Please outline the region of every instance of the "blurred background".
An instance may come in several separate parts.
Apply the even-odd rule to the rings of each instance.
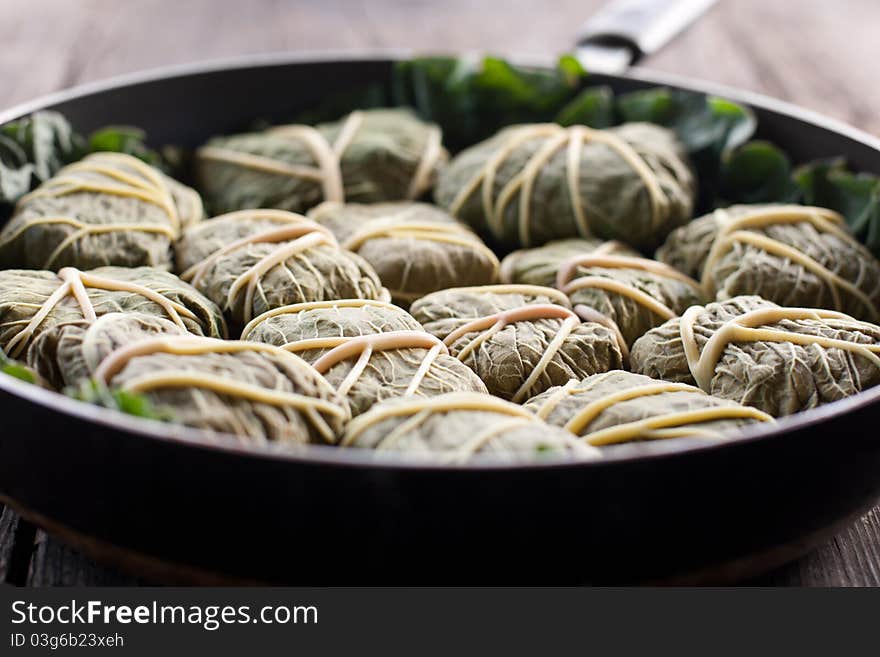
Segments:
[[[63,88],[124,73],[172,64],[266,52],[398,48],[427,52],[478,51],[551,59],[572,47],[579,25],[604,3],[597,0],[0,0],[0,80],[0,108]],[[709,13],[643,66],[657,70],[696,77],[775,96],[821,112],[880,135],[880,88],[875,67],[880,58],[880,0],[721,0]]]

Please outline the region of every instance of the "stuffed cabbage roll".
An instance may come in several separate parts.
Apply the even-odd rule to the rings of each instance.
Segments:
[[[491,284],[497,281],[499,263],[497,257],[473,232],[441,210],[428,204],[400,202],[367,205],[327,202],[310,211],[308,216],[318,223],[329,228],[343,247],[358,254],[371,264],[397,304],[407,305],[428,293],[454,286]]]
[[[409,111],[402,109],[370,109],[351,113],[339,121],[312,126],[302,125],[283,125],[256,132],[214,138],[196,152],[196,170],[199,188],[214,215],[249,208],[272,208],[303,212],[325,201],[370,203],[393,200],[417,199],[432,187],[439,168],[447,159],[439,127],[422,121]]]
[[[670,130],[646,123],[630,123],[600,131],[581,126],[562,127],[554,124],[530,124],[507,127],[493,137],[459,153],[441,173],[434,194],[438,204],[479,231],[490,233],[500,241],[521,246],[541,245],[553,239],[594,236],[605,239],[618,239],[641,250],[656,247],[672,229],[690,220],[696,187],[683,147]]]
[[[85,272],[66,267],[56,274],[48,271],[14,270],[0,271],[0,348],[12,358],[22,358],[56,385],[62,385],[67,379],[54,363],[61,342],[77,331],[84,331],[99,318],[110,313],[138,313],[167,321],[183,332],[214,337],[226,337],[226,328],[222,315],[216,305],[171,273],[147,267],[133,268],[105,267]]]
[[[554,385],[561,385],[567,380],[622,367],[623,358],[619,338],[613,330],[595,322],[584,322],[572,311],[565,295],[551,288],[520,285],[500,285],[465,288],[453,288],[428,295],[412,305],[412,314],[428,331],[444,341],[451,354],[470,367],[482,379],[490,393],[504,399],[520,402]]]
[[[371,266],[359,256],[340,248],[330,231],[300,215],[276,210],[251,210],[232,213],[206,221],[186,231],[176,247],[178,265],[182,277],[218,304],[233,322],[240,325],[269,310],[294,303],[344,298],[382,299],[388,295]]]
[[[203,216],[202,200],[195,191],[176,182],[158,170],[131,156],[118,153],[95,153],[63,168],[53,177],[19,200],[12,217],[0,233],[0,268],[17,268],[57,270],[70,266],[85,270],[110,265],[130,267],[149,266],[165,269],[172,269],[172,244],[184,228],[201,220]]]
[[[143,395],[153,408],[167,414],[177,423],[214,432],[229,433],[258,442],[309,443],[334,444],[350,414],[345,400],[339,397],[327,381],[301,358],[276,347],[252,342],[230,341],[191,336],[164,336],[137,341],[119,348],[103,359],[94,374],[96,380],[108,388]]]
[[[782,307],[756,296],[740,296],[726,301],[691,307],[680,318],[672,319],[647,333],[635,343],[631,355],[632,370],[650,377],[695,385],[712,395],[750,405],[776,417],[805,410],[858,393],[880,383],[880,327],[860,321],[836,311],[811,308]]]
[[[694,386],[652,379],[646,376],[622,371],[613,371],[588,377],[580,381],[572,380],[562,386],[551,388],[528,401],[525,407],[550,424],[560,426],[585,439],[588,444],[599,447],[614,446],[633,442],[693,438],[716,440],[755,422],[772,422],[772,417],[757,409],[709,395]]]
[[[739,295],[757,295],[782,305],[826,308],[844,312],[860,319],[877,322],[880,318],[880,262],[848,232],[844,219],[839,214],[822,208],[791,205],[741,205],[715,211],[673,232],[657,253],[658,259],[701,281],[708,298],[721,301]]]

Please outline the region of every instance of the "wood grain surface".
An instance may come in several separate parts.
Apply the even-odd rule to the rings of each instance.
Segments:
[[[351,49],[402,48],[423,52],[484,51],[549,59],[571,47],[578,27],[603,2],[599,0],[410,0],[312,0],[298,2],[275,0],[0,0],[0,80],[0,108],[84,82],[159,66],[254,53]],[[721,0],[715,8],[672,44],[642,64],[653,69],[700,78],[771,95],[845,121],[875,134],[880,134],[880,91],[874,63],[880,60],[880,2],[876,0]],[[129,584],[137,580],[98,565],[6,511],[0,517],[0,581],[34,585]],[[880,509],[876,509],[808,556],[749,584],[823,586],[880,586]]]

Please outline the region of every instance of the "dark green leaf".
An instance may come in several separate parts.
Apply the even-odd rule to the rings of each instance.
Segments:
[[[138,128],[130,126],[108,126],[91,133],[88,140],[88,152],[96,152],[105,151],[129,154],[155,166],[162,167],[163,163],[161,156],[156,152],[148,148],[145,143],[146,135],[144,131]]]
[[[856,174],[847,170],[842,160],[827,160],[809,164],[801,167],[795,172],[794,179],[800,189],[804,203],[833,209],[845,217],[852,231],[867,247],[880,257],[880,177],[868,174]]]
[[[64,117],[56,112],[43,111],[0,127],[0,203],[11,204],[37,184],[49,178],[65,164],[78,158],[82,153],[82,142],[75,134]]]
[[[173,421],[173,415],[165,409],[159,409],[153,406],[149,399],[141,395],[116,388],[109,388],[102,383],[91,380],[65,390],[65,394],[78,400],[113,409],[134,416],[161,421]]]
[[[10,359],[0,351],[0,372],[31,384],[35,384],[39,381],[36,375],[30,368]]]
[[[617,100],[618,113],[624,122],[648,122],[662,125],[674,130],[691,153],[710,151],[719,155],[724,151],[740,145],[751,136],[755,127],[755,118],[749,110],[730,101],[697,93],[663,88],[656,88],[622,94]]]
[[[791,163],[787,155],[771,143],[764,141],[752,141],[725,155],[722,164],[719,195],[722,203],[760,203],[793,201],[797,199],[799,190],[791,178],[792,170]]]
[[[573,57],[563,55],[555,69],[540,69],[516,66],[496,57],[486,57],[482,59],[436,57],[407,60],[396,65],[391,86],[390,104],[413,107],[424,118],[437,122],[443,127],[447,144],[455,150],[470,145],[490,136],[501,127],[516,123],[550,121],[565,104],[573,99],[585,77],[585,72]]]
[[[555,122],[565,126],[576,125],[585,125],[595,128],[606,128],[615,124],[614,94],[612,90],[606,86],[588,88],[584,90],[562,108],[555,116]]]
[[[137,128],[125,126],[114,126],[103,128],[93,133],[86,139],[76,133],[65,118],[57,112],[43,111],[6,124],[0,127],[0,205],[12,206],[16,200],[42,182],[53,176],[63,166],[81,158],[89,152],[106,151],[127,153],[155,166],[167,168],[160,155],[145,146],[145,133]]]
[[[31,189],[32,178],[34,169],[32,164],[25,164],[17,168],[12,168],[0,163],[0,202],[5,203],[12,203]]]

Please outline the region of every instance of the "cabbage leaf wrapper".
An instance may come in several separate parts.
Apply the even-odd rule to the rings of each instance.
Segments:
[[[436,203],[481,233],[488,233],[501,242],[525,247],[540,245],[555,239],[592,236],[622,241],[640,250],[655,248],[670,231],[691,219],[696,185],[683,148],[671,131],[648,123],[633,123],[600,131],[583,126],[564,127],[554,124],[535,124],[507,127],[491,138],[459,153],[441,173],[435,191]]]
[[[562,427],[583,438],[588,444],[603,448],[643,441],[689,439],[723,439],[745,426],[758,422],[772,422],[773,418],[760,410],[728,400],[714,397],[691,385],[656,380],[642,375],[621,371],[613,371],[588,377],[580,381],[572,380],[562,386],[552,388],[529,400],[524,406],[549,423]]]
[[[145,397],[152,407],[168,414],[178,423],[213,432],[233,434],[256,442],[307,443],[334,444],[350,414],[347,404],[314,368],[298,357],[282,349],[265,344],[190,336],[160,336],[131,343],[114,351],[102,361],[93,375],[97,383],[112,389]]]
[[[387,293],[374,270],[362,257],[341,248],[329,230],[297,214],[276,210],[246,210],[232,213],[206,221],[185,232],[176,246],[177,261],[182,277],[220,306],[232,322],[243,325],[268,310],[297,303],[345,298],[387,299]]]
[[[584,322],[572,311],[565,295],[552,288],[523,285],[499,285],[464,288],[454,288],[434,293],[419,300],[411,308],[413,316],[431,333],[444,341],[451,354],[470,367],[482,379],[490,393],[507,400],[522,402],[550,387],[592,374],[622,367],[623,361],[620,338],[612,329],[595,322]]]
[[[707,298],[721,301],[739,295],[757,295],[781,305],[818,307],[837,310],[874,323],[880,320],[880,262],[851,235],[842,216],[824,208],[794,205],[740,205],[718,210],[674,231],[657,253],[658,259],[700,280]]]
[[[274,208],[302,213],[324,201],[369,203],[394,200],[417,199],[433,186],[438,170],[448,159],[439,127],[421,120],[406,109],[373,109],[352,112],[340,120],[316,125],[280,125],[263,131],[214,138],[196,152],[196,171],[199,187],[214,214],[250,208]]]
[[[425,399],[410,398],[385,401],[349,423],[340,444],[344,447],[372,449],[378,451],[403,453],[407,456],[453,464],[489,458],[517,461],[533,461],[552,456],[585,460],[599,458],[599,451],[585,444],[566,431],[543,422],[521,406],[485,394],[458,392]]]
[[[842,313],[823,309],[782,307],[756,296],[740,296],[726,301],[691,307],[681,317],[669,321],[647,333],[635,343],[631,355],[632,370],[651,377],[696,385],[709,394],[753,406],[775,417],[789,415],[855,394],[880,383],[880,326],[860,321]]]
[[[407,396],[430,397],[453,391],[487,392],[484,384],[467,366],[448,354],[448,349],[439,339],[424,331],[420,324],[404,310],[388,303],[369,300],[352,299],[299,304],[270,311],[248,324],[241,338],[272,344],[301,357],[323,374],[340,395],[348,399],[354,417],[386,399]]]
[[[18,200],[13,216],[0,233],[0,268],[20,268],[56,270],[69,266],[85,269],[114,265],[129,267],[150,266],[170,270],[172,266],[172,244],[186,227],[200,221],[204,216],[199,194],[131,155],[119,153],[94,153],[59,170],[57,174]]]
[[[454,286],[491,284],[497,282],[499,262],[495,254],[468,228],[437,207],[423,203],[399,202],[372,204],[346,204],[327,202],[309,211],[308,216],[318,223],[329,228],[343,247],[360,255],[373,266],[384,286],[388,288],[395,304],[407,305],[428,293]]]
[[[218,306],[170,272],[148,267],[131,268],[104,267],[88,271],[66,268],[58,272],[23,270],[0,270],[0,349],[13,358],[26,358],[27,362],[57,385],[64,380],[52,374],[53,366],[42,361],[46,355],[55,353],[66,326],[75,325],[83,329],[105,314],[138,312],[167,320],[184,332],[212,337],[226,337],[226,327]]]

